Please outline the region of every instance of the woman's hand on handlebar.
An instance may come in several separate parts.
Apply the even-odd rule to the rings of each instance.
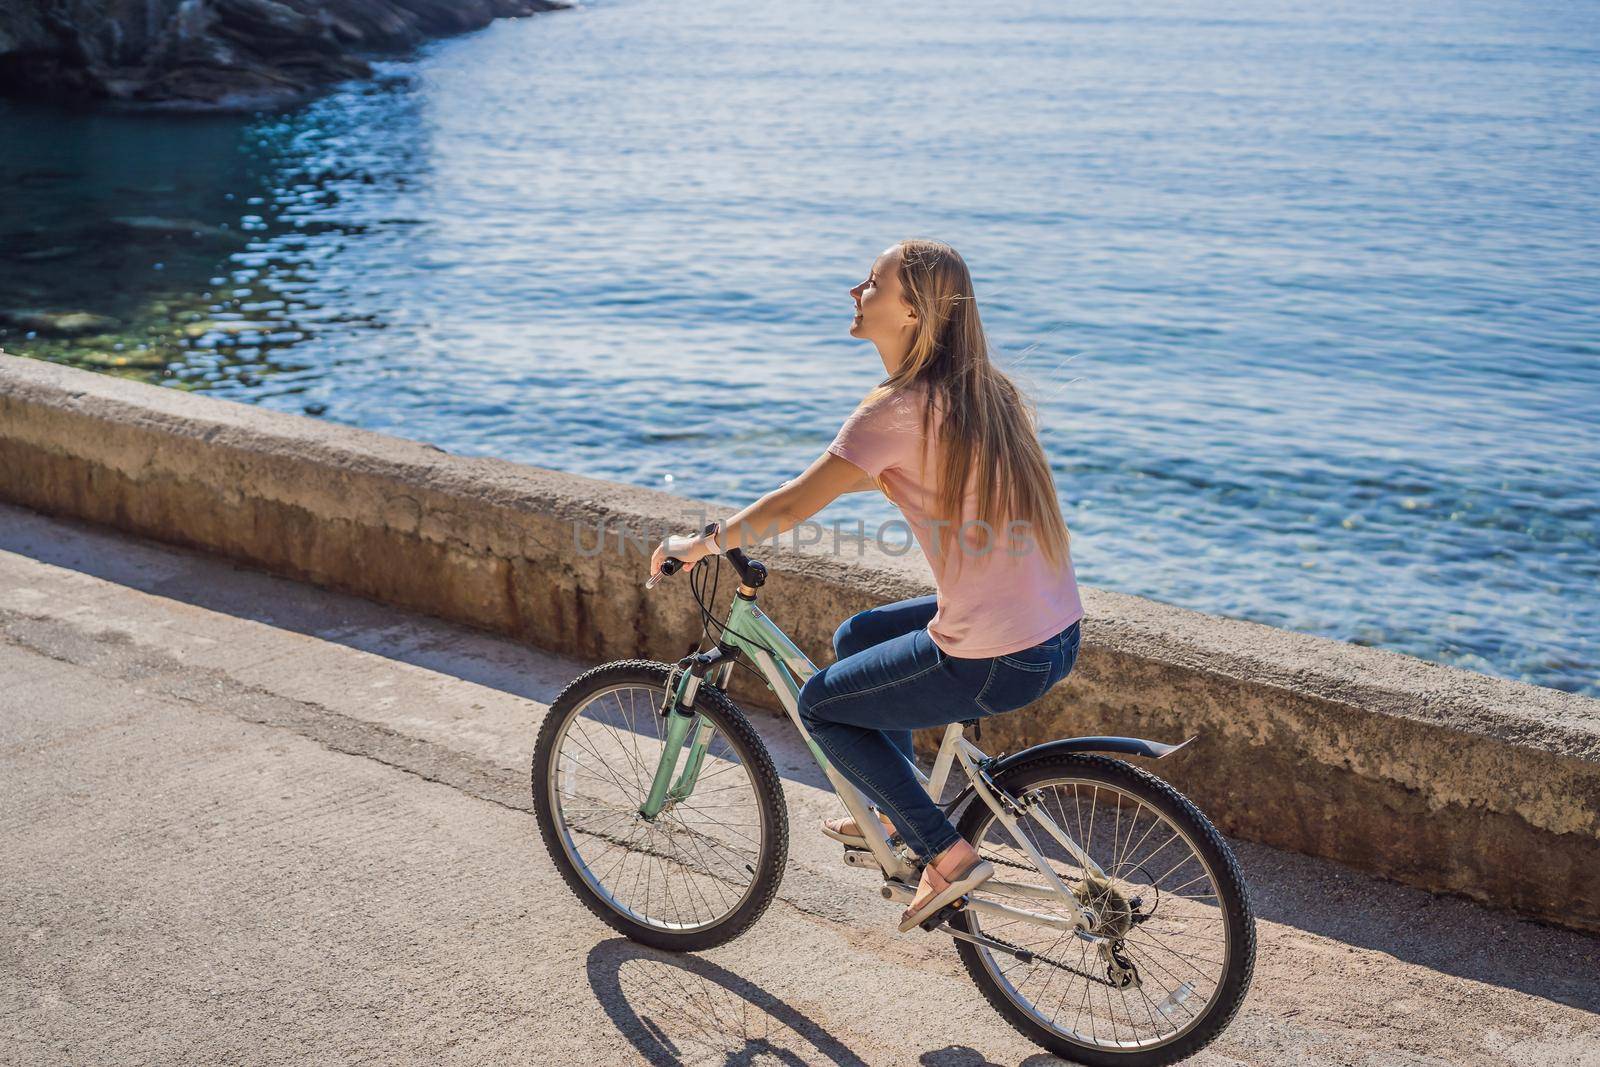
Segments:
[[[692,570],[698,561],[714,553],[709,535],[702,534],[697,536],[669,536],[660,543],[653,552],[650,567],[650,577],[646,584],[647,589],[665,576],[661,569],[669,556],[682,562],[682,570]]]

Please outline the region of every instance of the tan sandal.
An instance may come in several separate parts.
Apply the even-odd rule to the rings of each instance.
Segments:
[[[923,870],[918,895],[902,914],[898,929],[902,934],[919,926],[947,905],[963,896],[993,876],[994,868],[989,861],[978,857],[947,879],[931,861]]]
[[[867,842],[852,816],[823,821],[822,826],[823,833],[851,847],[867,848]],[[879,819],[892,841],[898,833],[889,820],[880,814]]]

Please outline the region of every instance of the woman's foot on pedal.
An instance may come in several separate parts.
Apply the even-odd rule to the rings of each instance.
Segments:
[[[867,842],[852,816],[824,821],[822,825],[823,833],[849,846],[863,849],[867,847]],[[891,839],[896,836],[897,830],[889,819],[881,813],[876,814]]]
[[[963,896],[993,876],[994,867],[982,858],[963,837],[924,867],[917,892],[911,904],[902,914],[898,929],[902,934],[922,924],[947,905]]]

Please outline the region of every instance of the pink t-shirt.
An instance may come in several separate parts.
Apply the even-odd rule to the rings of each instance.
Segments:
[[[937,610],[927,627],[930,637],[946,654],[961,658],[988,658],[1027,649],[1067,628],[1084,615],[1069,554],[1063,567],[1056,568],[1024,529],[1019,540],[1009,542],[1004,522],[994,531],[995,537],[975,523],[967,529],[967,548],[958,568],[955,556],[963,552],[960,538],[953,538],[945,555],[940,554],[937,535],[941,525],[958,529],[977,515],[975,493],[968,489],[959,523],[933,517],[940,447],[931,448],[924,463],[921,417],[928,393],[919,384],[854,410],[826,450],[847,460],[878,480],[904,517],[929,562],[937,587]],[[938,430],[940,415],[936,411],[933,429]]]

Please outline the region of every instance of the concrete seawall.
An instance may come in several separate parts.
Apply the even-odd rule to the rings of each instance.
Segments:
[[[455,456],[419,443],[41,362],[0,355],[0,499],[41,511],[92,520],[140,535],[207,550],[281,574],[446,617],[595,661],[635,655],[674,660],[699,637],[698,609],[679,578],[644,592],[648,545],[663,533],[694,529],[702,514],[726,516],[748,501],[708,502],[491,459]],[[1201,735],[1185,752],[1152,768],[1191,796],[1227,833],[1336,860],[1424,888],[1453,892],[1563,925],[1600,932],[1600,701],[1105,591],[1085,588],[1084,648],[1073,676],[1034,706],[985,725],[984,747],[997,751],[1068,734],[1129,733],[1170,741]],[[815,662],[831,661],[831,633],[845,616],[874,604],[933,591],[922,559],[884,555],[868,543],[836,556],[830,546],[796,550],[788,542],[756,552],[770,567],[764,602]],[[738,671],[732,695],[746,706],[772,707],[764,686]]]

